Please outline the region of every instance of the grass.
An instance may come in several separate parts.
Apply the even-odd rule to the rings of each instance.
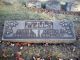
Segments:
[[[48,16],[50,15],[40,13],[36,13],[32,11],[31,11],[25,7],[23,6],[9,6],[3,5],[1,6],[0,4],[0,21],[9,20],[33,20],[38,19],[36,20],[40,19],[38,20],[43,19],[43,20],[46,19],[52,18]]]

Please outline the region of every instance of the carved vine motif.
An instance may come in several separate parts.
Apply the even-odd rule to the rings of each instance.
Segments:
[[[19,24],[18,23],[17,21],[10,21],[6,22],[5,30],[5,34],[8,35],[12,34],[13,32],[13,27],[15,27]]]
[[[71,22],[62,21],[61,23],[60,21],[60,25],[63,27],[64,27],[66,33],[70,35],[72,35],[72,26],[73,26]]]

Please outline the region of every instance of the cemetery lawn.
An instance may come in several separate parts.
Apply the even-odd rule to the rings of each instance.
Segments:
[[[51,19],[51,17],[45,13],[44,14],[42,13],[37,13],[30,10],[26,7],[19,5],[21,6],[17,5],[19,6],[15,5],[11,6],[13,5],[9,6],[11,5],[0,5],[0,22],[4,22],[6,20],[38,20]]]

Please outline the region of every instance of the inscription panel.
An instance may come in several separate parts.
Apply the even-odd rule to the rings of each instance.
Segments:
[[[34,40],[32,39],[37,39],[41,40],[39,39],[46,40],[44,39],[48,40],[50,39],[53,40],[57,40],[55,39],[59,40],[63,40],[68,39],[74,40],[75,39],[75,35],[73,22],[69,21],[59,21],[61,20],[53,21],[41,21],[43,20],[38,21],[32,20],[28,21],[24,20],[25,21],[5,21],[4,28],[3,37],[2,38],[3,40],[10,39],[21,39],[26,40],[31,39]]]

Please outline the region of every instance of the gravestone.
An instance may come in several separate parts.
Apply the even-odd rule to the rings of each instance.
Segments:
[[[6,40],[10,41],[14,41],[15,43],[15,41],[20,42],[18,41],[23,42],[31,42],[35,43],[33,42],[38,43],[36,42],[40,43],[47,42],[53,43],[56,42],[60,42],[67,41],[67,42],[71,41],[75,41],[76,40],[74,26],[73,22],[65,20],[59,21],[61,20],[51,21],[45,20],[47,21],[43,20],[26,20],[22,21],[5,21],[4,26],[4,30],[2,40],[8,41]]]

